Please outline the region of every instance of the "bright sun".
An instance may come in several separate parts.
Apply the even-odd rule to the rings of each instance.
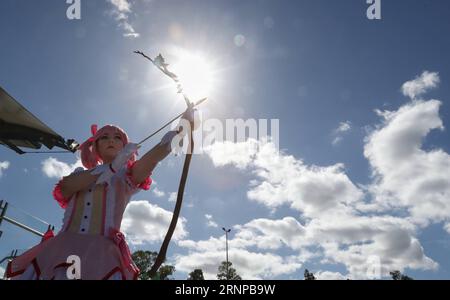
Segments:
[[[168,67],[169,69],[179,77],[180,82],[183,87],[185,94],[194,102],[204,97],[208,97],[213,88],[213,82],[214,82],[212,66],[208,62],[207,58],[199,54],[195,54],[184,51],[180,51],[177,55],[178,61]]]

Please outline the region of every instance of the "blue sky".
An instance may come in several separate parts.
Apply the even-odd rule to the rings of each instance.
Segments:
[[[177,61],[179,52],[200,53],[213,69],[214,85],[207,95],[211,98],[202,108],[205,119],[280,119],[279,145],[282,151],[275,156],[271,142],[217,143],[204,153],[193,157],[182,213],[183,220],[169,251],[169,262],[177,267],[175,278],[184,279],[193,268],[201,267],[211,279],[225,255],[225,241],[221,226],[231,228],[230,259],[243,278],[302,279],[305,267],[324,278],[365,278],[375,256],[380,260],[382,275],[397,268],[418,279],[450,279],[450,264],[448,259],[450,223],[450,145],[447,127],[450,121],[449,89],[450,59],[449,25],[450,5],[445,0],[382,1],[382,20],[375,21],[366,19],[367,4],[365,0],[245,1],[81,1],[81,20],[67,20],[64,0],[3,0],[0,4],[0,85],[49,126],[65,137],[85,141],[91,124],[117,124],[127,131],[132,140],[138,141],[185,108],[183,100],[176,95],[174,86],[146,61],[131,52],[141,50],[154,57],[160,52],[170,61]],[[19,156],[3,147],[0,154],[0,198],[59,227],[63,212],[50,195],[58,176],[74,168],[78,157],[68,154]],[[152,178],[156,183],[151,190],[136,195],[125,216],[124,228],[133,249],[157,250],[174,204],[169,198],[177,190],[184,157],[172,157],[158,165]],[[3,223],[0,254],[7,254],[12,248],[25,249],[39,242],[33,236]],[[142,153],[159,141],[158,136],[143,146]],[[245,147],[259,144],[257,152]]]

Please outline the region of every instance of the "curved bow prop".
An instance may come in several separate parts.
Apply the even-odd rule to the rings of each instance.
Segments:
[[[150,279],[155,276],[157,271],[165,260],[168,247],[176,227],[180,212],[183,200],[184,191],[187,179],[190,164],[194,147],[193,132],[194,124],[190,123],[188,152],[185,157],[182,174],[178,190],[176,202],[171,222],[163,242],[153,265],[149,272]],[[173,80],[177,85],[178,93],[182,94],[188,108],[193,108],[206,100],[208,98],[203,98],[194,104],[190,102],[189,98],[184,94],[183,89],[178,79],[178,76],[167,69],[168,65],[160,53],[155,59],[152,59],[140,51],[135,51],[134,53],[141,55],[152,62],[158,69]],[[154,133],[139,143],[141,144],[180,117],[184,113],[182,113],[170,121]]]
[[[185,157],[182,174],[178,190],[176,203],[170,225],[160,249],[160,250],[154,264],[149,272],[150,278],[153,278],[161,265],[165,260],[168,247],[176,227],[180,212],[183,200],[184,191],[188,174],[190,164],[194,147],[193,135],[192,132],[193,124],[191,124],[191,129],[189,135],[190,136],[189,141],[188,152]]]

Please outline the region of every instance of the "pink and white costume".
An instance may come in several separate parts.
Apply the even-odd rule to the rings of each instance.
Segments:
[[[62,195],[60,187],[61,181],[57,184],[53,192],[54,197],[65,210],[62,229],[57,235],[44,241],[29,250],[9,263],[6,271],[7,277],[14,279],[25,279],[62,280],[67,279],[66,272],[70,264],[66,262],[69,256],[76,255],[81,259],[81,280],[96,280],[119,279],[125,280],[136,279],[140,271],[133,262],[124,237],[120,230],[121,223],[124,211],[132,195],[136,193],[141,189],[148,190],[152,181],[149,176],[143,183],[138,184],[132,183],[131,172],[133,162],[129,161],[127,165],[115,173],[108,182],[100,185],[93,184],[86,190],[78,192],[66,200]],[[79,168],[73,172],[79,172],[85,169]]]

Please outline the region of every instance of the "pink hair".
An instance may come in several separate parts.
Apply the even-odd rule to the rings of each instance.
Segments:
[[[91,130],[92,136],[85,141],[79,148],[81,155],[81,159],[83,166],[89,169],[93,168],[102,163],[103,163],[102,159],[97,151],[97,146],[96,142],[105,132],[112,129],[116,131],[120,136],[122,140],[124,146],[129,143],[128,137],[124,130],[117,126],[111,125],[107,125],[103,127],[99,130],[97,130],[97,125],[91,125]],[[135,161],[135,155],[129,160],[133,162]]]

